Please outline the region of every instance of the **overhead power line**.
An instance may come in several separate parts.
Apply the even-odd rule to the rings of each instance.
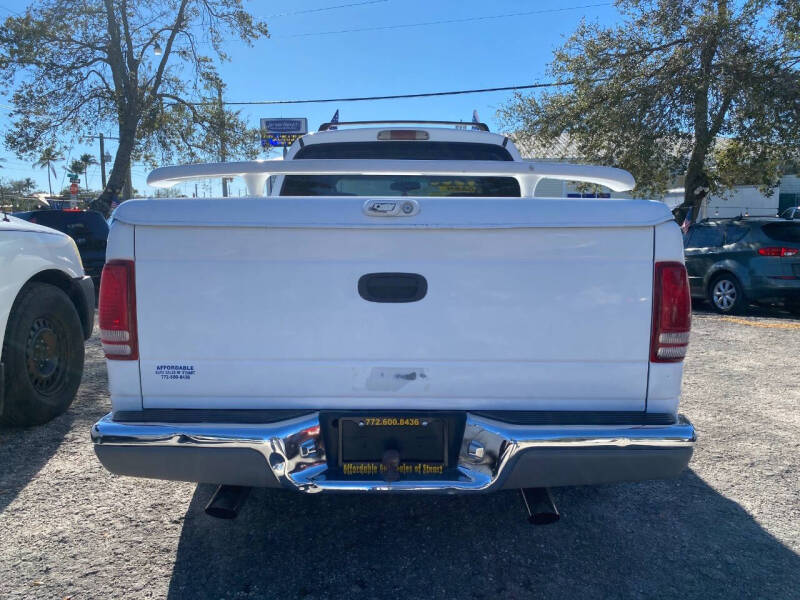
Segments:
[[[22,13],[19,12],[11,9],[5,6],[0,6],[0,10],[4,10],[12,14],[14,14],[18,16],[22,16]]]
[[[301,104],[369,101],[431,97],[459,95],[530,89],[556,87],[571,85],[574,81],[565,81],[561,82],[546,82],[521,85],[474,89],[423,93],[356,97],[312,99],[280,100],[234,101],[222,101],[224,105],[266,105]],[[216,104],[218,101],[207,101],[190,103],[196,105],[205,105]]]
[[[373,31],[378,31],[446,24],[461,23],[532,15],[539,14],[564,12],[599,7],[612,6],[612,2],[605,2],[576,6],[533,10],[501,14],[432,21],[361,28],[346,29],[272,36],[274,38],[291,38],[304,37]]]
[[[308,14],[360,6],[369,5],[388,2],[390,0],[366,0],[364,1],[351,3],[303,10],[282,13],[270,15],[262,18],[269,19]]]

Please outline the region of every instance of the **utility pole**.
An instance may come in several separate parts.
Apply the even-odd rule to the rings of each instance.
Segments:
[[[102,188],[105,189],[107,182],[106,178],[105,159],[104,136],[102,132],[99,135],[100,163],[101,169],[101,176]]]
[[[227,157],[226,140],[226,123],[222,92],[222,84],[218,80],[217,85],[218,115],[217,132],[219,140],[219,162],[226,162]],[[228,177],[222,177],[222,197],[228,197]]]
[[[101,133],[97,136],[88,136],[92,138],[98,137],[100,141],[100,153],[101,175],[104,190],[106,185],[105,163],[104,140],[107,138]],[[123,185],[122,194],[122,199],[128,199],[132,197],[133,193],[131,172],[131,168],[129,163],[126,180]],[[108,136],[108,139],[118,140],[120,138]]]
[[[101,179],[104,190],[107,183],[105,166],[106,162],[106,155],[104,143],[105,139],[118,140],[120,139],[116,137],[106,136],[102,133],[98,133],[100,134],[96,136],[89,136],[90,139],[99,138],[100,159],[101,173]],[[129,179],[130,177],[130,171],[129,173]]]

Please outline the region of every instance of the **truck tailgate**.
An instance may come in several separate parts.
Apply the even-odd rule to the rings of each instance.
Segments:
[[[139,352],[143,405],[147,408],[296,408],[445,409],[644,410],[646,402],[653,271],[653,225],[669,217],[667,210],[639,200],[647,208],[624,212],[621,201],[545,201],[537,199],[418,199],[423,210],[410,219],[366,219],[362,214],[363,198],[323,198],[324,206],[309,207],[310,199],[284,198],[219,204],[215,219],[204,204],[191,201],[144,201],[159,211],[133,207],[117,217],[134,225]],[[361,276],[376,273],[404,273],[424,276],[428,293],[419,301],[392,303],[367,301],[357,291]],[[517,208],[510,218],[472,226],[464,216],[465,206],[486,210]],[[297,202],[316,217],[305,225],[297,216]],[[624,220],[614,216],[615,209],[629,216]]]

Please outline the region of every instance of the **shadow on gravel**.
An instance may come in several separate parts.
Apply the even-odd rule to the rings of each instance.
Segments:
[[[255,490],[236,521],[220,521],[205,516],[203,509],[213,491],[213,486],[198,486],[186,515],[169,590],[169,599],[200,598],[474,598],[478,599],[515,598],[731,598],[750,597],[789,598],[800,589],[800,557],[763,530],[739,505],[720,495],[689,470],[679,480],[587,488],[566,488],[553,491],[563,517],[558,524],[537,528],[527,524],[518,492],[473,496],[309,496],[281,490]]]
[[[71,429],[74,420],[73,411],[69,410],[64,414],[45,425],[26,428],[13,428],[0,425],[0,514],[8,506],[58,450],[65,436]]]
[[[4,511],[7,507],[49,461],[62,445],[66,437],[84,439],[88,438],[89,423],[93,422],[107,411],[108,402],[106,365],[100,352],[100,342],[96,335],[87,342],[83,376],[81,385],[72,404],[64,414],[45,424],[26,428],[13,428],[0,425],[0,514]],[[84,425],[86,428],[71,431]]]

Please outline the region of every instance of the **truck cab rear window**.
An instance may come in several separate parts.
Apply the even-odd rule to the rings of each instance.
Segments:
[[[448,176],[334,175],[293,175],[285,177],[281,193],[284,196],[388,196],[431,197],[435,196],[504,197],[518,197],[522,195],[518,181],[511,177]]]
[[[494,144],[454,142],[419,141],[370,141],[368,142],[345,142],[308,144],[299,150],[293,159],[380,159],[403,160],[471,160],[494,161],[513,161],[511,155],[504,147]]]

